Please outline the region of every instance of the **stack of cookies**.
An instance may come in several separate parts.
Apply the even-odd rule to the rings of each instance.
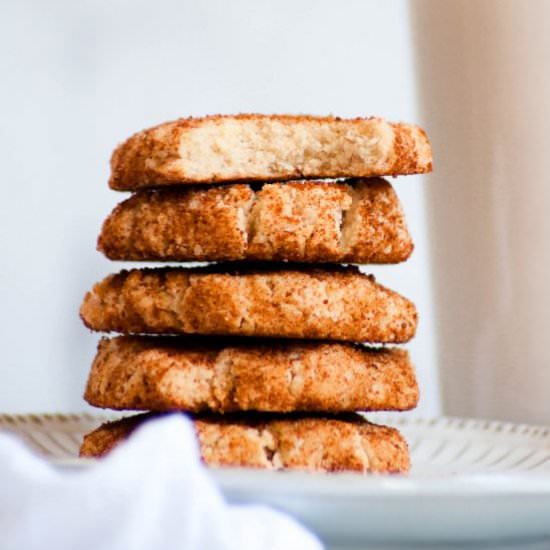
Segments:
[[[390,123],[378,118],[348,120],[331,117],[240,115],[181,119],[137,133],[117,148],[112,157],[110,187],[134,193],[115,208],[104,224],[97,246],[111,260],[179,262],[217,262],[204,266],[125,270],[100,281],[84,298],[80,316],[91,330],[122,334],[101,340],[84,396],[94,406],[119,410],[150,411],[102,426],[84,438],[81,456],[102,456],[148,419],[168,412],[183,411],[193,419],[203,460],[208,465],[323,471],[406,472],[410,466],[407,445],[398,430],[370,423],[355,411],[406,410],[416,407],[419,390],[407,351],[387,345],[405,343],[415,335],[417,316],[414,304],[348,264],[403,262],[413,249],[401,206],[391,185],[378,176],[430,172],[432,151],[424,132],[416,126]]]

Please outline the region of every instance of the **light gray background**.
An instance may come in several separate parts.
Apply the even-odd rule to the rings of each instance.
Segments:
[[[95,281],[122,266],[109,262],[94,250],[101,222],[123,195],[107,190],[108,160],[114,146],[134,131],[175,117],[222,112],[293,112],[353,116],[380,115],[392,120],[423,122],[417,109],[408,2],[286,0],[268,3],[254,0],[189,2],[171,0],[23,1],[7,0],[0,5],[1,99],[0,149],[2,153],[1,243],[3,264],[0,273],[0,333],[2,338],[0,412],[78,411],[87,408],[81,396],[98,337],[88,332],[79,321],[78,310],[83,294]],[[419,412],[430,415],[438,410],[438,401],[424,193],[425,178],[416,176],[395,180],[417,246],[413,258],[405,264],[373,269],[381,281],[416,301],[420,314],[419,332],[411,347],[423,392]]]

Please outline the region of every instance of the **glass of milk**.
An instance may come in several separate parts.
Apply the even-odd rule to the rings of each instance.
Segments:
[[[421,118],[434,147],[434,171],[427,186],[431,252],[433,261],[438,353],[444,412],[449,414],[541,423],[550,421],[550,1],[474,0],[412,0],[411,7]]]

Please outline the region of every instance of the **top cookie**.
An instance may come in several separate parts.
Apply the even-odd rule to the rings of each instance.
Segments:
[[[243,114],[239,115],[217,115],[200,118],[188,118],[162,124],[135,134],[114,151],[111,161],[110,187],[119,191],[178,184],[219,183],[241,181],[265,181],[322,178],[363,177],[423,173],[430,172],[432,168],[432,156],[430,144],[423,130],[419,126],[387,122],[377,117],[349,119],[309,116]]]

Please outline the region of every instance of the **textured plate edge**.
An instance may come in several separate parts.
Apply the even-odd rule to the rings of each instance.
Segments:
[[[520,436],[547,439],[550,445],[550,426],[534,424],[516,423],[496,420],[454,417],[448,416],[433,417],[409,416],[400,416],[396,413],[376,412],[377,413],[360,412],[362,416],[375,422],[401,428],[412,425],[421,427],[459,431],[466,431],[471,430],[502,435],[510,434]],[[131,411],[125,412],[105,412],[57,413],[0,413],[0,432],[4,426],[10,429],[18,425],[42,425],[46,422],[59,422],[63,423],[84,421],[101,423],[115,420],[126,416],[130,416],[137,413]]]

